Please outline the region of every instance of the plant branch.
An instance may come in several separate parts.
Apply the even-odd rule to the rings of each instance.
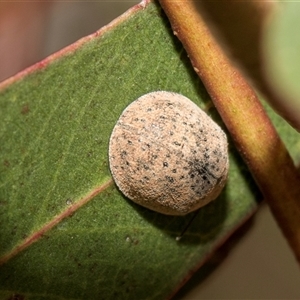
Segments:
[[[192,0],[184,1],[160,0],[161,5],[165,11],[170,21],[175,34],[180,39],[188,54],[195,70],[204,84],[225,124],[232,136],[237,148],[248,166],[270,207],[277,221],[300,263],[300,176],[289,154],[264,110],[257,96],[240,72],[228,59],[213,37],[196,8]]]

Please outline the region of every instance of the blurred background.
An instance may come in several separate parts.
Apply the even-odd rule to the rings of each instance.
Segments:
[[[207,271],[207,276],[203,277],[202,273],[196,273],[177,295],[175,299],[294,299],[300,299],[299,268],[280,231],[274,221],[266,204],[262,204],[257,214],[223,246],[217,251],[204,267]],[[139,1],[79,2],[29,2],[0,2],[0,82],[25,68],[83,37],[94,32],[111,21]],[[253,50],[247,46],[250,54],[257,50],[253,43]],[[251,63],[256,69],[255,58]]]

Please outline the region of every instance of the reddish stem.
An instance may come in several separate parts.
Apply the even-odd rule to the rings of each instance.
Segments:
[[[237,68],[233,66],[215,40],[194,5],[193,1],[159,0],[170,21],[174,32],[181,41],[187,52],[195,69],[205,86],[230,133],[238,149],[259,186],[275,217],[297,258],[300,263],[300,176],[288,152],[263,108],[255,93]]]

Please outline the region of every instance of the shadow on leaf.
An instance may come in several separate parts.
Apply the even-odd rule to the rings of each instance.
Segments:
[[[214,201],[202,208],[185,216],[170,216],[155,212],[136,204],[127,198],[125,198],[132,207],[150,224],[158,228],[164,233],[175,239],[177,239],[179,243],[190,244],[198,244],[205,243],[215,238],[215,237],[221,229],[223,223],[226,218],[227,211],[226,186],[220,196]]]

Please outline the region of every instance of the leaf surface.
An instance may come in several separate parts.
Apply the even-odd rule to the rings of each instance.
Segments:
[[[300,24],[299,16],[300,10],[300,6],[298,2],[288,1],[281,1],[277,6],[268,22],[266,24],[262,41],[264,60],[264,65],[265,75],[271,87],[279,97],[280,101],[275,99],[278,109],[287,120],[289,120],[300,132],[300,124],[299,120],[300,112],[300,107],[299,103],[300,91],[299,85],[300,67],[299,53],[300,49],[300,39],[299,35],[295,34],[295,30]]]
[[[230,172],[227,185],[219,198],[199,211],[194,220],[189,224],[194,214],[183,217],[164,216],[141,207],[124,198],[112,182],[108,164],[108,141],[114,124],[125,107],[134,100],[145,93],[157,90],[166,90],[180,93],[188,97],[210,114],[222,126],[215,108],[210,108],[210,99],[194,71],[181,45],[173,35],[168,22],[157,4],[151,2],[144,7],[138,5],[112,25],[80,41],[21,74],[1,86],[0,103],[0,221],[0,299],[6,299],[18,295],[28,299],[162,299],[168,297],[206,258],[221,243],[257,209],[259,193],[246,167],[230,142]],[[299,135],[279,117],[269,110],[271,117],[295,160],[299,162]],[[180,240],[175,239],[189,226]]]

